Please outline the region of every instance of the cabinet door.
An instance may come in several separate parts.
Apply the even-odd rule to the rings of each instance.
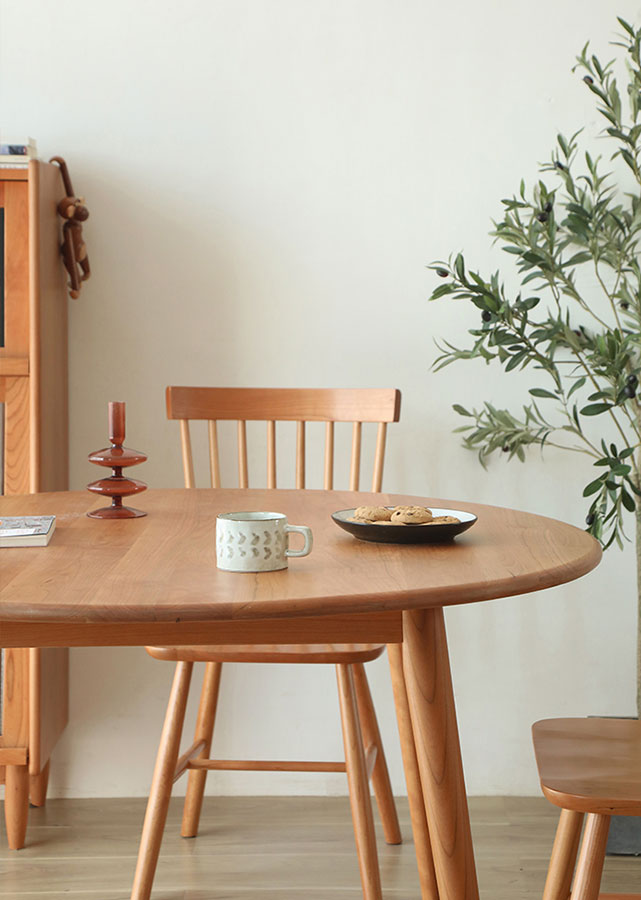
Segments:
[[[29,236],[29,207],[28,184],[26,180],[0,181],[0,206],[2,210],[2,227],[1,232],[3,267],[0,300],[2,311],[0,318],[0,400],[3,404],[2,490],[5,494],[27,493],[30,489],[31,448],[30,435],[29,346],[30,329]]]

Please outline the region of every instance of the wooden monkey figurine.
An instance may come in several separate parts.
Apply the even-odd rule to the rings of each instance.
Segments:
[[[86,221],[90,214],[84,203],[84,198],[75,196],[65,160],[61,157],[56,156],[51,159],[50,163],[57,163],[60,169],[66,195],[58,204],[57,209],[59,214],[65,221],[63,227],[63,242],[61,246],[61,252],[64,264],[69,276],[69,290],[71,298],[78,298],[80,291],[81,283],[90,277],[90,267],[86,247],[82,235],[82,222]]]

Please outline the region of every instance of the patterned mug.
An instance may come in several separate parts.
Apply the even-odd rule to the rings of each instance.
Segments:
[[[312,530],[308,527],[288,525],[285,514],[274,512],[253,511],[248,512],[232,512],[218,515],[216,523],[216,539],[217,565],[220,569],[233,572],[263,572],[287,569],[289,557],[303,557],[311,552],[313,544]],[[288,546],[288,535],[292,532],[298,532],[304,536],[305,542],[302,550],[290,550]]]

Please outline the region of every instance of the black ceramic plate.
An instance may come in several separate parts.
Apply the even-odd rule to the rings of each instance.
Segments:
[[[335,512],[331,516],[337,525],[357,538],[364,541],[407,544],[441,542],[448,541],[470,528],[478,519],[474,514],[459,510],[429,507],[434,516],[453,516],[461,521],[457,523],[410,525],[398,525],[369,523],[353,520],[355,509],[348,509]]]

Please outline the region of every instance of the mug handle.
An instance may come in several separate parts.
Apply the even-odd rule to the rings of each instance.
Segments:
[[[301,533],[305,539],[304,547],[300,550],[285,549],[285,557],[303,557],[310,554],[313,546],[313,537],[311,528],[304,526],[298,526],[286,525],[285,530],[287,534],[294,532]]]

